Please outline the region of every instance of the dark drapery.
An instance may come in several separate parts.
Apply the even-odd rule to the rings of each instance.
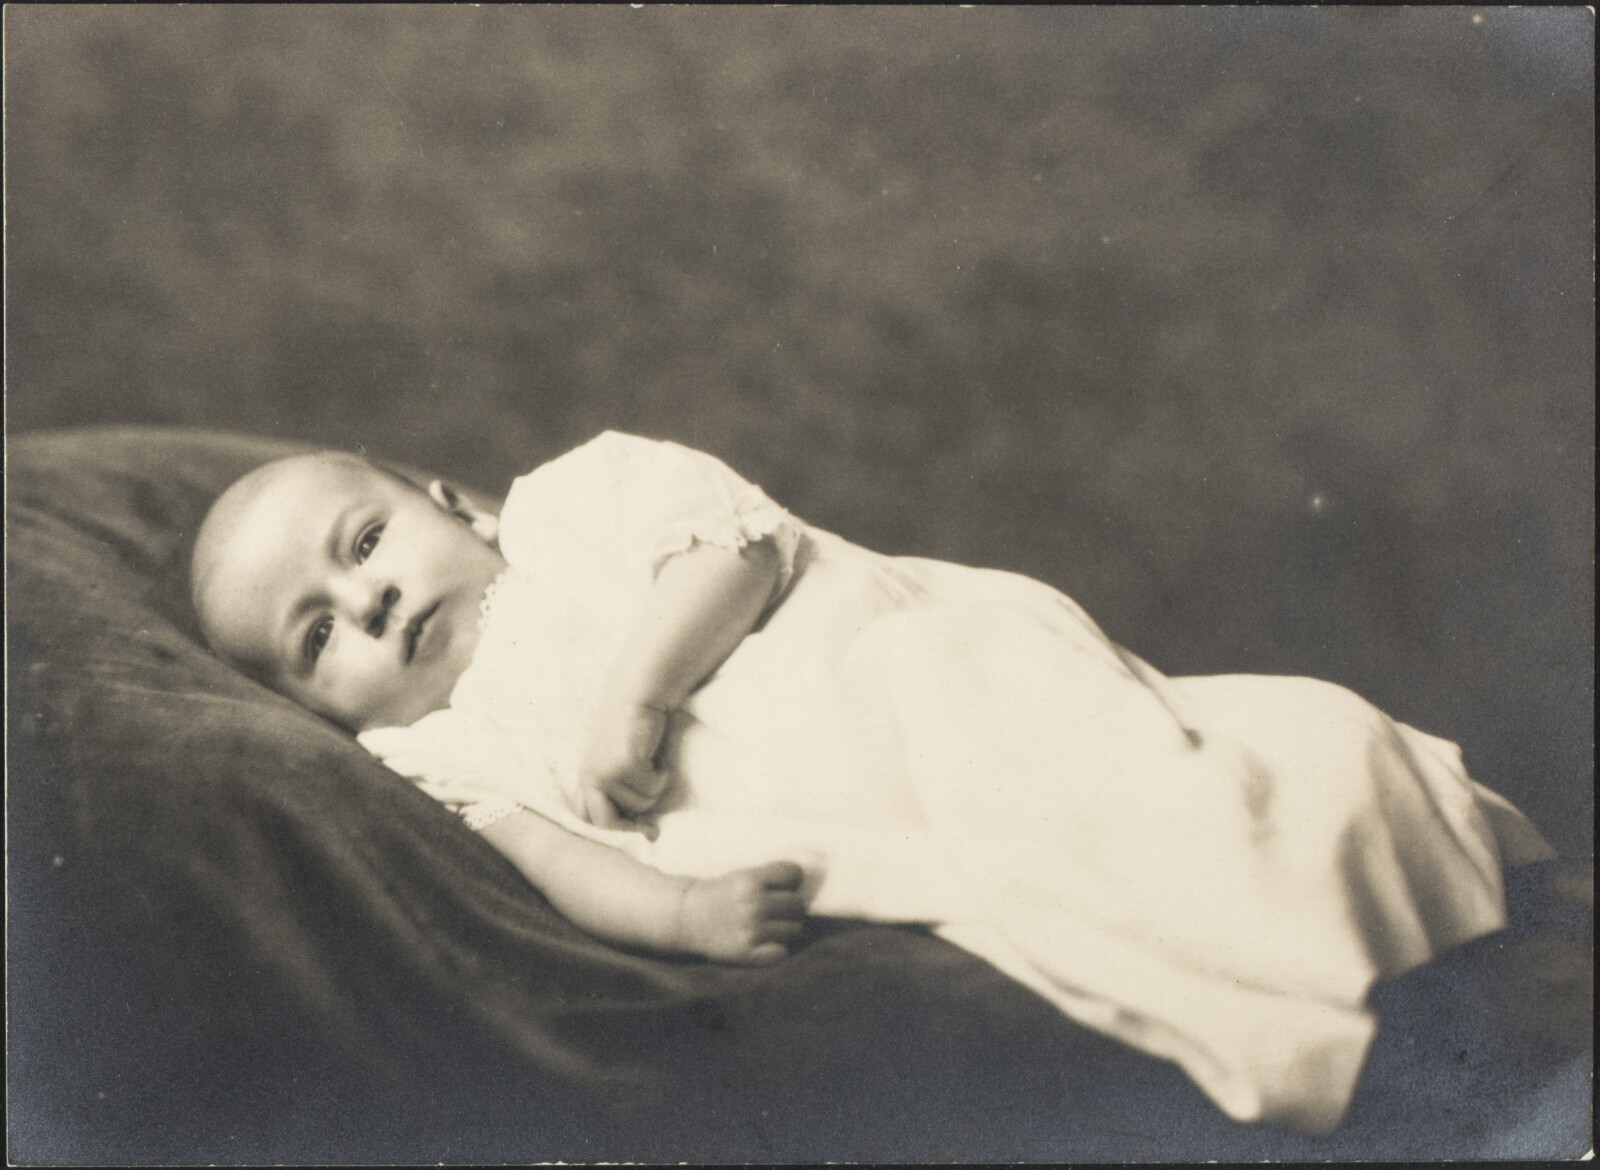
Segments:
[[[187,602],[187,547],[210,500],[237,475],[292,446],[201,431],[114,428],[27,436],[8,443],[8,887],[11,1158],[24,1162],[1039,1159],[1308,1158],[1538,1152],[1581,1139],[1573,1102],[1587,1099],[1585,999],[1530,1024],[1508,1009],[1504,935],[1377,993],[1387,1021],[1348,1125],[1321,1142],[1227,1122],[1174,1070],[1086,1032],[981,962],[918,930],[820,923],[789,962],[756,972],[630,955],[597,943],[561,919],[491,847],[336,730],[227,669],[201,647]],[[1569,962],[1586,915],[1533,896],[1522,930],[1550,963]]]

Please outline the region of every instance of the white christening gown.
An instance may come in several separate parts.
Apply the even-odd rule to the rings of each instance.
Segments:
[[[805,864],[814,914],[925,924],[1045,996],[1075,1020],[1176,1063],[1230,1116],[1325,1132],[1344,1115],[1376,1024],[1363,1005],[1369,985],[1505,924],[1501,866],[1550,857],[1550,849],[1519,811],[1466,776],[1456,746],[1393,721],[1345,688],[1301,677],[1226,676],[1169,679],[1111,642],[1070,598],[1021,575],[876,554],[797,521],[711,455],[611,432],[515,481],[501,515],[500,545],[510,567],[486,598],[482,642],[444,711],[359,737],[372,752],[479,827],[523,807],[671,873],[706,877],[778,857]],[[674,787],[650,819],[658,834],[594,828],[582,819],[576,772],[588,716],[602,679],[663,561],[703,540],[734,548],[763,537],[778,544],[785,566],[775,600],[755,630],[673,718],[667,740]]]

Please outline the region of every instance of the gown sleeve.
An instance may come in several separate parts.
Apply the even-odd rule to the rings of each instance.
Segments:
[[[408,727],[372,729],[358,735],[358,742],[391,769],[415,783],[421,790],[460,816],[470,830],[479,831],[520,810],[533,812],[579,836],[607,845],[644,860],[652,845],[644,835],[631,829],[608,829],[591,825],[567,805],[548,762],[532,745],[501,732],[492,721],[480,713],[452,707],[430,713]]]
[[[567,538],[587,546],[636,581],[650,582],[670,558],[703,543],[735,550],[771,538],[780,556],[780,575],[772,597],[778,597],[790,581],[803,527],[799,521],[715,457],[677,444],[607,431],[596,438],[517,481],[502,513],[501,548],[513,567],[532,554],[524,545],[542,528],[560,526]]]
[[[408,778],[429,795],[460,815],[471,829],[480,830],[522,807],[559,820],[563,814],[541,761],[528,759],[503,738],[490,722],[477,714],[447,707],[426,715],[410,726],[367,730],[356,737],[359,743],[392,770]]]

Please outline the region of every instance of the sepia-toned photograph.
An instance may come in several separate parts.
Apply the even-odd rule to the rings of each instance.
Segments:
[[[7,1150],[15,1165],[1578,1160],[1593,1154],[1594,11],[1578,6],[10,5],[4,10]]]

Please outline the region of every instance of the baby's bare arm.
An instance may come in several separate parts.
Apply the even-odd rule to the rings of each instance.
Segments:
[[[783,861],[710,879],[672,878],[620,852],[579,836],[534,813],[521,810],[486,827],[482,832],[547,898],[556,909],[587,932],[612,943],[666,953],[688,953],[733,963],[761,964],[779,960],[799,934],[806,906],[798,891],[802,875],[799,866]]]
[[[780,559],[773,541],[764,538],[737,551],[704,543],[665,562],[652,586],[646,606],[607,682],[620,696],[639,704],[670,709],[680,705],[689,693],[728,657],[750,630],[770,598],[779,575]]]
[[[655,759],[669,714],[728,657],[748,633],[770,599],[779,576],[780,558],[774,543],[769,538],[736,550],[702,544],[666,562],[652,587],[644,611],[630,633],[602,688],[581,769],[590,821],[604,826],[616,822],[616,809],[631,816],[652,808],[668,782]]]

